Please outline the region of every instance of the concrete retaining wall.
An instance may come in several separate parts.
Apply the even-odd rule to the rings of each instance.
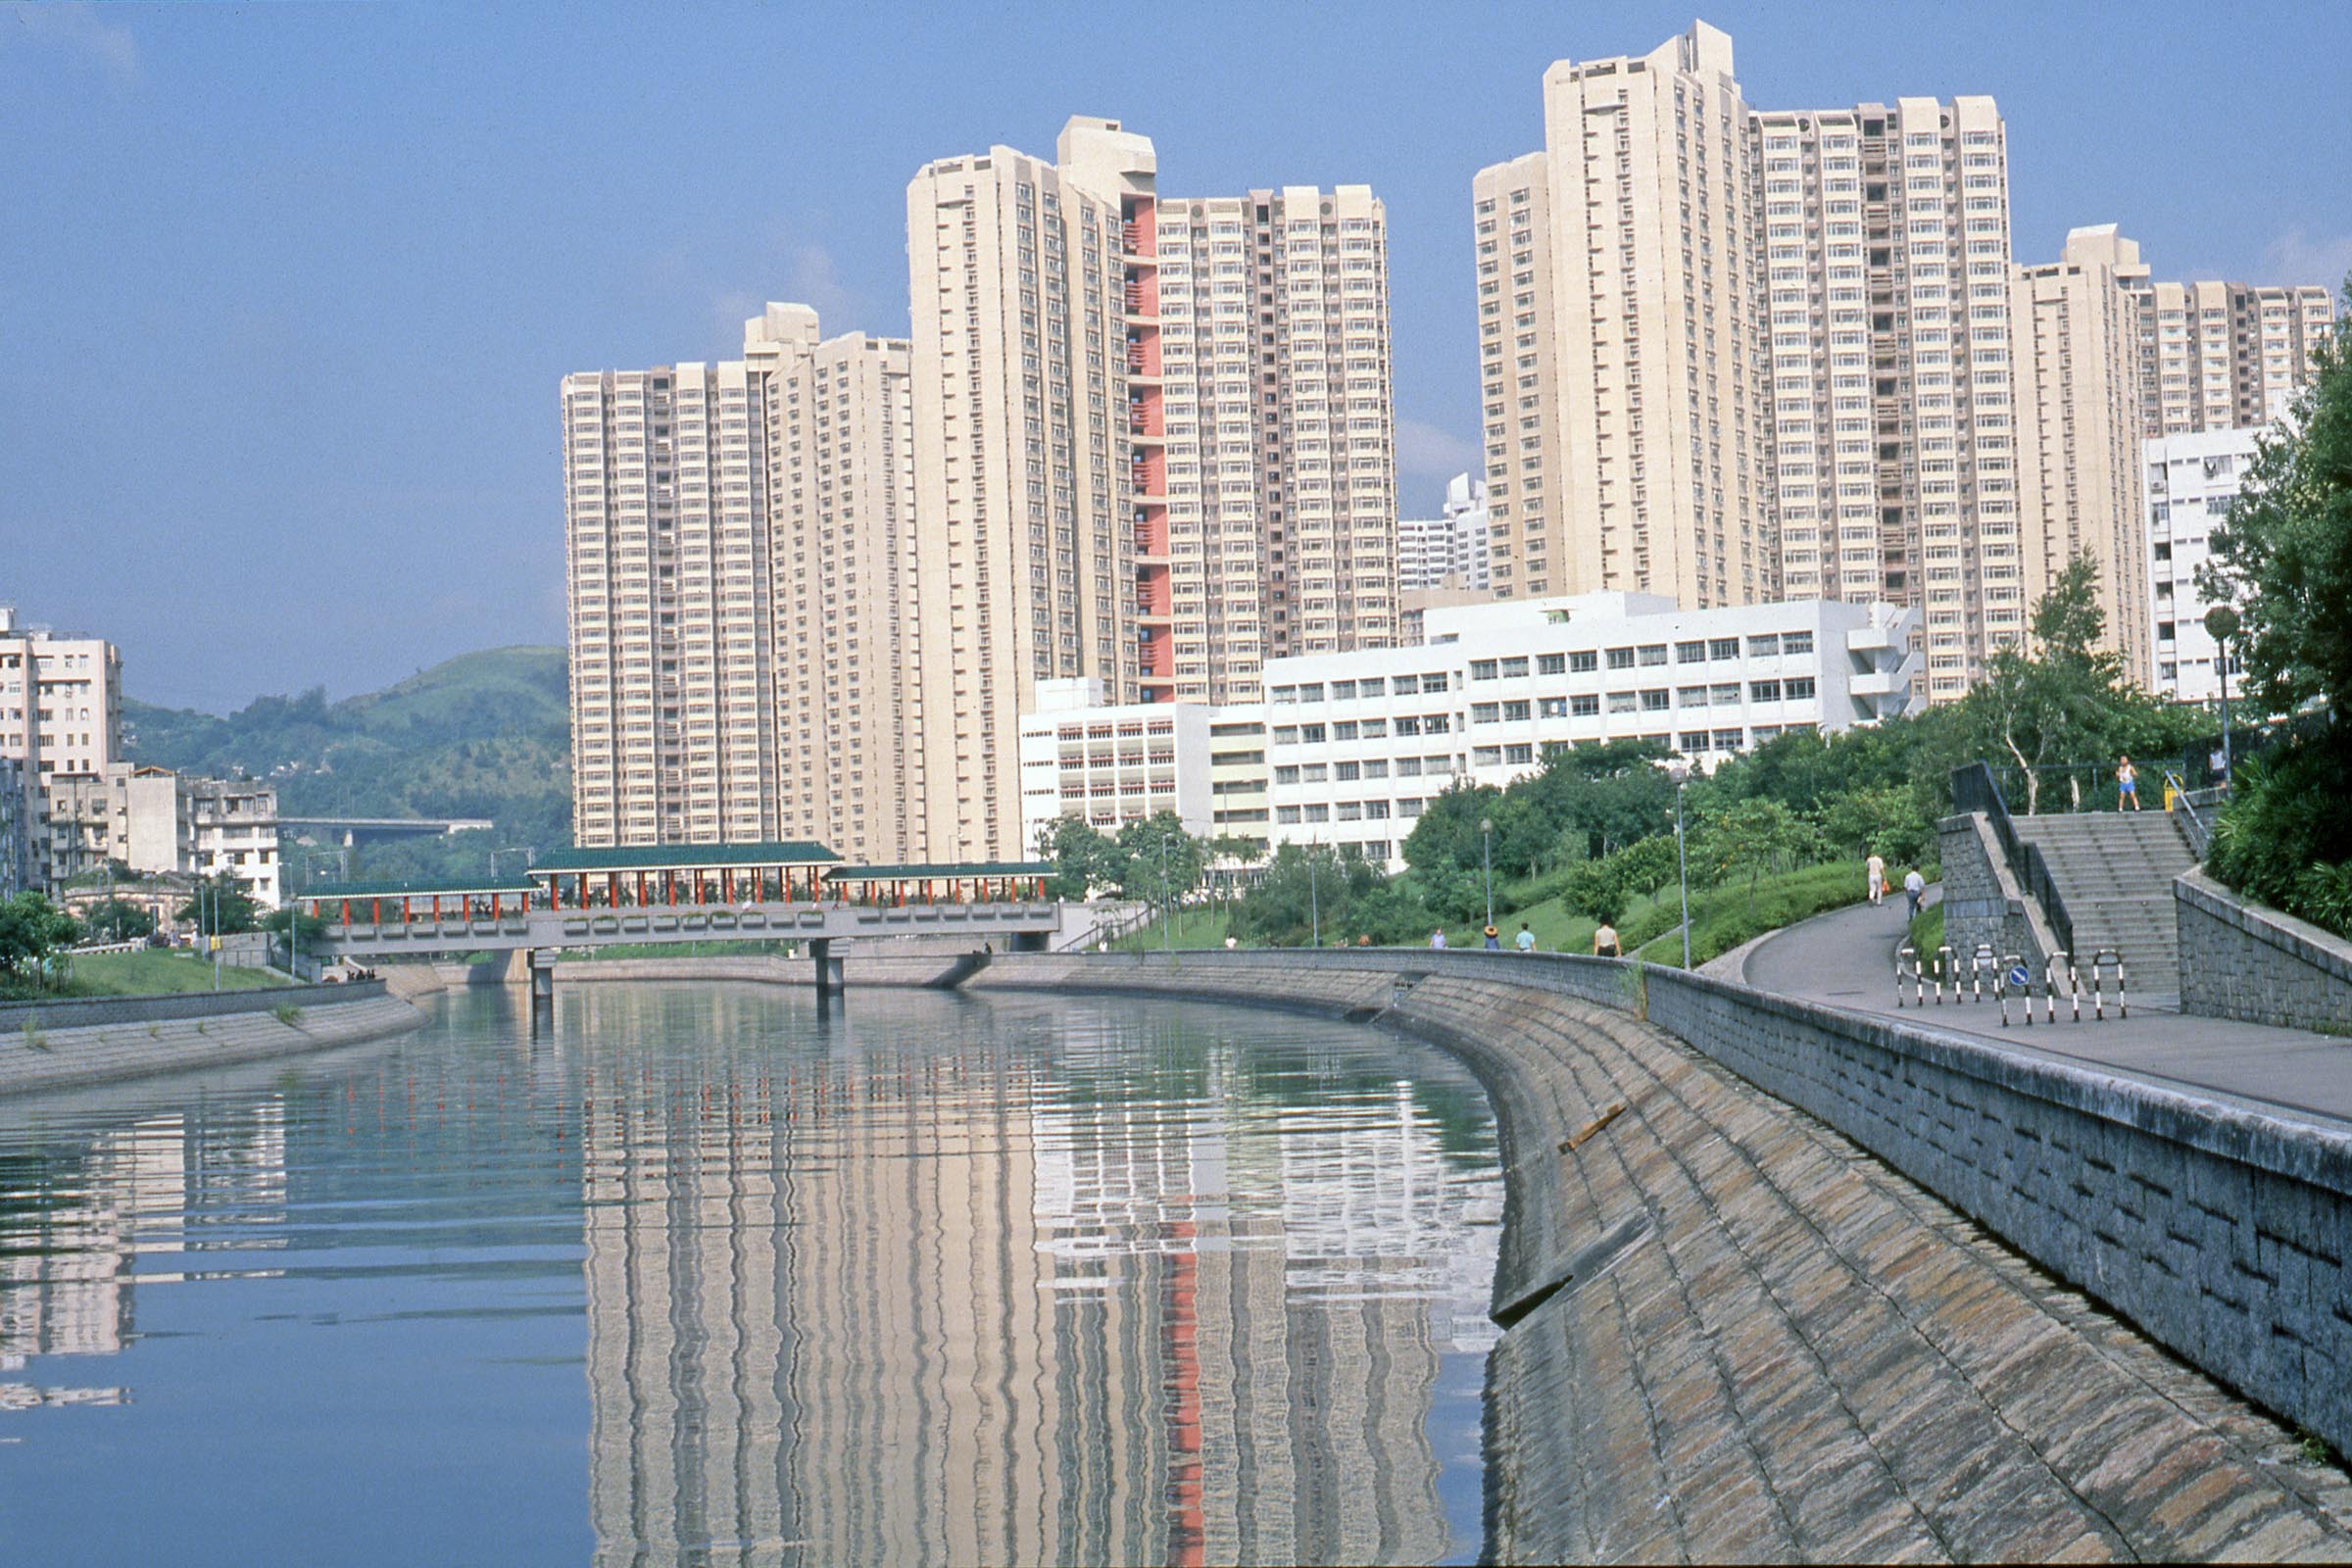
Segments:
[[[1284,964],[1488,977],[1635,1011],[1777,1099],[1811,1113],[1992,1230],[2049,1271],[2092,1294],[2195,1365],[2347,1452],[2352,1446],[2352,1136],[2337,1129],[1932,1028],[1778,998],[1721,980],[1585,956],[1362,952],[1284,954]],[[1185,954],[1179,965],[1210,981],[1220,962],[1266,962],[1265,954]],[[1167,959],[1093,958],[1089,964],[1167,964]]]
[[[2184,1013],[2352,1035],[2352,944],[2305,921],[2243,899],[2198,870],[2178,878],[2174,886],[2180,959],[2180,1004]]]
[[[220,1017],[251,1012],[265,1012],[289,1000],[305,1004],[316,992],[290,986],[283,987],[146,996],[77,998],[0,1004],[0,1033],[16,1033],[30,1019],[47,1031],[106,1024]],[[382,982],[366,982],[341,989],[351,997],[376,997],[385,994]]]
[[[1507,1331],[1490,1365],[1488,1551],[1502,1560],[2188,1557],[2349,1551],[2341,1472],[2298,1470],[2291,1438],[1984,1241],[1919,1189],[1933,1191],[2286,1417],[2345,1443],[2345,1140],[1915,1027],[1768,998],[1736,984],[1575,956],[1356,951],[1000,959],[972,984],[1212,998],[1386,1021],[1446,1047],[1477,1071],[1495,1109],[1507,1193],[1494,1302]],[[1815,1112],[1828,1127],[1789,1114],[1767,1095]],[[1918,1188],[1858,1157],[1873,1150]]]
[[[31,1008],[32,1017],[14,1019],[0,1036],[0,1096],[54,1090],[310,1053],[404,1032],[423,1021],[416,1009],[373,982],[321,988],[153,998],[84,999],[105,1004],[101,1016],[74,1011],[83,1001]],[[281,1019],[273,1008],[296,1008]]]
[[[560,964],[556,971],[558,986],[661,981],[742,982],[791,986],[814,992],[814,959],[759,955],[735,956],[584,960]],[[939,948],[916,954],[855,953],[841,959],[845,984],[854,987],[921,987],[947,985],[976,965],[967,944],[961,949]],[[864,945],[870,950],[883,944]]]
[[[1945,939],[1963,972],[1980,945],[1989,944],[1996,957],[2019,955],[2036,977],[2042,975],[2048,955],[2057,945],[2031,900],[2022,892],[2008,868],[1989,824],[1982,813],[1963,813],[1939,820],[1938,833],[1942,877]]]

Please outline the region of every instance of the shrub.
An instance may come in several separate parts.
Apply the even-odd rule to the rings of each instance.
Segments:
[[[2352,935],[2352,813],[2341,808],[2339,784],[2352,748],[2339,732],[2297,737],[2266,756],[2239,762],[2232,797],[2215,823],[2206,868],[2219,880],[2243,895],[2343,935]]]
[[[271,1014],[278,1022],[289,1027],[297,1026],[303,1014],[303,1009],[297,1004],[291,1002],[282,1002],[271,1007]]]

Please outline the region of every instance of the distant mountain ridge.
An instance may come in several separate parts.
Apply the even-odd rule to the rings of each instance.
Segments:
[[[561,647],[527,646],[486,650],[446,661],[382,690],[328,704],[320,687],[292,698],[263,696],[227,717],[124,700],[126,751],[131,760],[208,774],[245,773],[276,784],[282,812],[293,815],[474,816],[496,819],[499,831],[464,837],[547,849],[569,843],[569,751],[566,655]]]

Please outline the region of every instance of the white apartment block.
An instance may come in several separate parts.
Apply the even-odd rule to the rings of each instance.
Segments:
[[[121,659],[114,645],[98,638],[60,637],[47,629],[21,625],[14,608],[0,604],[0,757],[21,762],[28,785],[37,790],[52,775],[97,773],[121,759]]]
[[[2085,556],[2097,564],[2107,646],[2121,658],[2126,676],[2146,688],[2156,677],[2143,607],[2149,603],[2146,536],[2141,496],[2139,302],[2132,281],[2144,273],[2137,247],[2109,224],[2070,231],[2060,262],[2017,269],[2012,313],[2017,348],[2016,381],[2021,441],[2020,497],[2025,524],[2025,605],[2035,603],[2073,559]],[[2000,582],[1985,589],[2017,603],[2017,586]]]
[[[774,305],[747,323],[742,361],[570,375],[563,383],[576,842],[585,846],[813,840],[853,859],[898,862],[928,858],[919,715],[913,485],[908,345],[854,333],[820,341],[815,312],[803,305]]]
[[[58,776],[51,783],[44,849],[48,886],[56,890],[72,879],[101,872],[109,861],[122,862],[132,873],[181,873],[204,877],[228,876],[264,907],[278,907],[282,887],[275,789],[264,783],[178,774],[168,768],[116,762],[95,773]]]
[[[2025,621],[2010,363],[2010,250],[2005,127],[1990,98],[1910,99],[1820,111],[1751,112],[1734,75],[1731,39],[1701,23],[1645,57],[1556,63],[1545,74],[1546,150],[1480,172],[1474,187],[1485,428],[1498,598],[1621,588],[1664,594],[1692,609],[1797,597],[1918,605],[1924,615],[1929,691],[1939,702],[1962,695],[1991,649],[2022,636]]]
[[[2210,535],[2226,518],[2231,504],[2247,487],[2247,477],[2261,442],[2278,434],[2274,427],[2253,426],[2216,429],[2148,439],[2142,443],[2149,591],[2147,622],[2154,662],[2153,692],[2176,701],[2215,704],[2221,695],[2220,650],[2202,623],[2210,605],[2197,584],[2197,572],[2210,559]]]
[[[1733,73],[1730,38],[1702,22],[1645,57],[1556,63],[1544,74],[1545,150],[1479,172],[1474,186],[1483,424],[1493,535],[1493,586],[1500,598],[1625,590],[1661,593],[1696,609],[1778,597],[1768,505],[1770,418],[1764,346],[1754,303],[1762,282],[1747,110]]]
[[[1492,587],[1490,525],[1485,479],[1464,473],[1450,480],[1439,517],[1397,520],[1397,585],[1399,594],[1446,586],[1486,590]],[[1404,641],[1400,619],[1398,641]]]
[[[1105,835],[1167,810],[1178,815],[1188,833],[1205,837],[1216,831],[1211,806],[1211,709],[1193,703],[1102,704],[1100,683],[1090,678],[1040,683],[1037,710],[1021,719],[1020,762],[1024,839],[1031,855],[1038,855],[1055,820],[1076,815]]]
[[[1266,841],[1269,818],[1263,703],[1212,708],[1191,702],[1104,705],[1097,682],[1082,679],[1041,683],[1038,710],[1021,720],[1022,825],[1031,854],[1037,854],[1042,835],[1058,817],[1079,816],[1101,831],[1114,835],[1123,825],[1173,810],[1190,834]]]
[[[1752,118],[1766,288],[1759,302],[1772,385],[1773,499],[1783,592],[1788,597],[1918,605],[1924,610],[1930,693],[1942,701],[1964,692],[1990,649],[2022,638],[2025,623],[2011,379],[2010,241],[2005,128],[1992,99],[1961,96],[1947,103],[1921,97],[1836,110],[1759,113]]]
[[[1701,767],[1790,731],[1835,731],[1921,710],[1927,701],[1920,610],[1821,601],[1692,611],[1662,596],[1610,593],[1429,611],[1427,643],[1419,646],[1275,662],[1269,665],[1266,715],[1272,841],[1330,844],[1399,869],[1402,844],[1430,799],[1460,783],[1503,786],[1538,769],[1549,747],[1634,738],[1653,739]]]
[[[2290,395],[2310,377],[2312,350],[2327,336],[2336,315],[2328,289],[2319,286],[2262,286],[2217,281],[2149,281],[2144,267],[2132,283],[2141,298],[2140,358],[2142,434],[2148,438],[2262,425],[2282,394]]]
[[[1140,439],[1164,430],[1169,602],[1159,603],[1147,573],[1145,613],[1171,615],[1174,697],[1213,705],[1256,699],[1264,658],[1388,645],[1396,640],[1396,480],[1385,208],[1364,185],[1342,185],[1329,192],[1298,186],[1210,199],[1160,199],[1138,221],[1139,255],[1148,237],[1155,254],[1157,323],[1132,322],[1131,384]],[[1147,663],[1146,680],[1156,687],[1162,671]]]

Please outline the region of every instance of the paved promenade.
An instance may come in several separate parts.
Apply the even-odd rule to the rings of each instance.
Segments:
[[[2089,999],[2084,999],[2084,1022],[2071,1023],[2066,999],[2059,1001],[2059,1023],[2047,1026],[2038,1011],[2031,1028],[2013,1022],[2021,1010],[2013,998],[2011,1027],[2002,1028],[1997,1003],[1901,1007],[1899,1015],[2002,1042],[2010,1048],[2067,1058],[2132,1075],[2352,1125],[2352,1040],[2179,1013],[2172,997],[2151,990],[2144,1001],[2135,992],[2127,1019],[2102,1022],[2088,1021]],[[1765,939],[1746,955],[1743,979],[1757,989],[1844,1008],[1896,1015],[1893,956],[1906,930],[1905,902],[1897,895],[1879,906],[1861,905],[1815,917]]]

